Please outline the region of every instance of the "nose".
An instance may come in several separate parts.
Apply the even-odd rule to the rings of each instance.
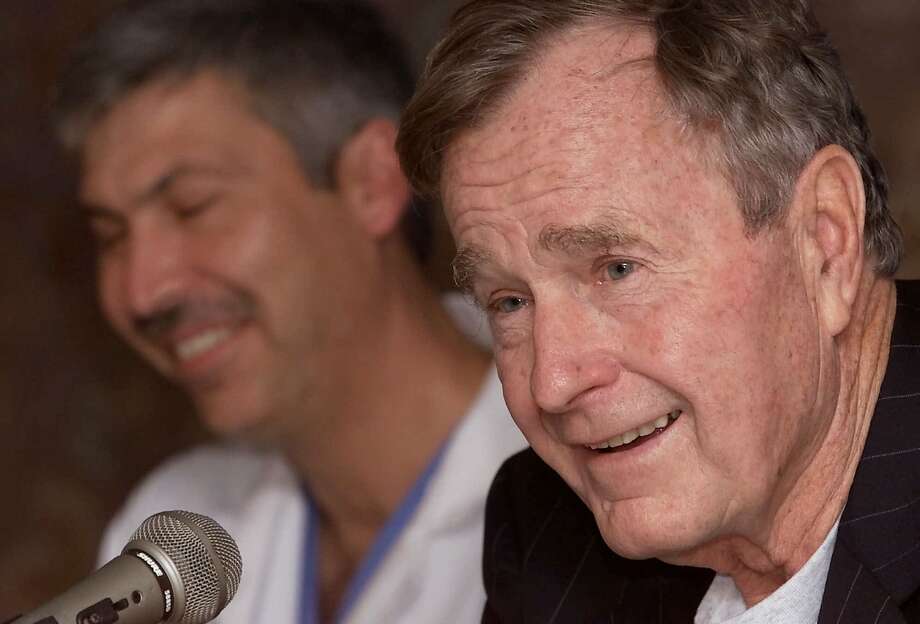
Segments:
[[[535,307],[533,333],[533,367],[531,373],[531,393],[538,407],[548,413],[564,413],[576,407],[580,399],[595,390],[616,383],[622,369],[615,352],[613,329],[598,312],[585,303],[570,299],[549,301]]]
[[[124,253],[120,282],[118,286],[131,315],[136,318],[148,317],[177,303],[183,288],[184,274],[180,235],[161,226],[149,224],[144,227],[138,227],[131,234]]]

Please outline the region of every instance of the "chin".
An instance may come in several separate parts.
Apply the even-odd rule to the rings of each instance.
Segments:
[[[259,410],[247,409],[244,403],[237,398],[227,396],[220,399],[196,400],[195,403],[200,420],[209,431],[218,437],[232,439],[250,440],[254,441],[265,434],[261,433],[263,428]]]
[[[682,522],[671,513],[659,510],[640,508],[634,504],[625,507],[624,503],[618,503],[609,512],[598,509],[593,510],[596,523],[607,546],[617,554],[627,559],[640,560],[654,558],[665,560],[672,560],[695,547],[693,536],[688,534],[686,523]]]
[[[641,560],[655,558],[659,558],[661,554],[661,548],[657,544],[644,540],[638,540],[631,536],[624,536],[620,532],[608,530],[601,528],[601,534],[607,546],[618,555],[624,558],[634,560]]]

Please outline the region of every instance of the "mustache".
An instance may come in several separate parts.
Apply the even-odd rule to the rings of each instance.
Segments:
[[[136,332],[150,339],[157,339],[167,335],[183,325],[199,323],[228,322],[235,322],[252,316],[255,309],[254,299],[250,295],[241,292],[219,299],[185,299],[169,303],[148,314],[135,316],[132,322]]]

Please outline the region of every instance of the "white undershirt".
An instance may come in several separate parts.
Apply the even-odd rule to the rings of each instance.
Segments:
[[[716,575],[698,608],[694,620],[694,624],[773,624],[780,622],[787,624],[816,624],[819,613],[824,589],[835,543],[839,520],[832,528],[819,548],[796,574],[766,598],[749,609],[730,576]]]

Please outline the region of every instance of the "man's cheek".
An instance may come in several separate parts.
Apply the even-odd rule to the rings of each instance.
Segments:
[[[532,368],[532,351],[525,342],[517,342],[513,344],[498,343],[494,345],[494,356],[498,374],[506,395],[506,401],[510,402],[509,391],[520,393],[526,391],[529,396],[530,377]]]
[[[532,427],[536,419],[536,408],[530,388],[530,367],[528,363],[505,352],[498,351],[495,353],[497,370],[505,401],[514,420],[522,431],[527,435],[527,428]]]

